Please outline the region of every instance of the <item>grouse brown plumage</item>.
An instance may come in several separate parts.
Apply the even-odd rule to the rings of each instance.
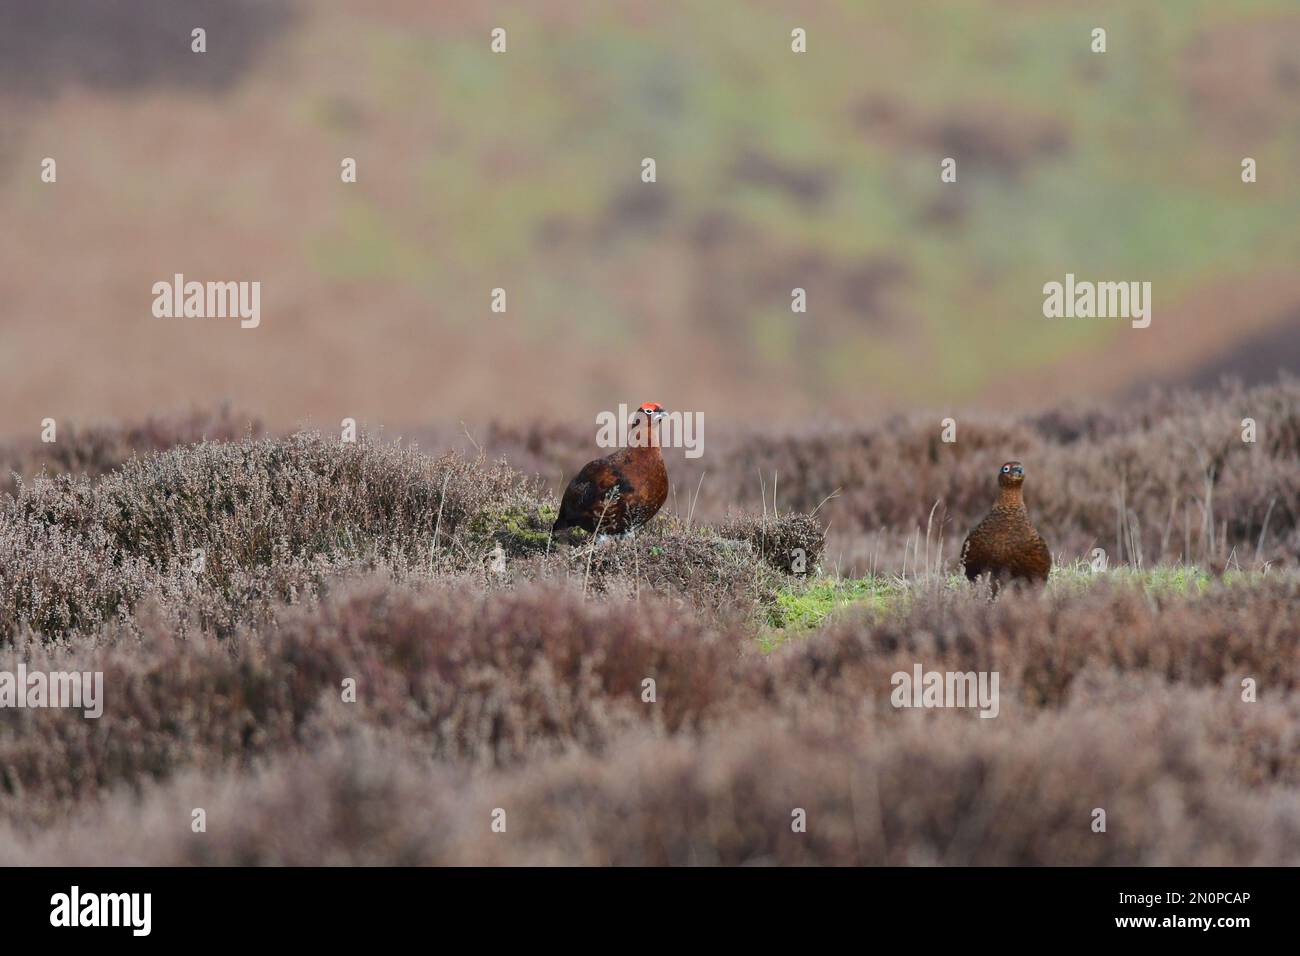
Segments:
[[[989,513],[967,537],[962,550],[962,558],[967,578],[973,581],[985,574],[990,575],[993,592],[997,592],[1000,585],[1009,581],[1020,581],[1038,584],[1046,581],[1052,564],[1050,551],[1042,538],[1030,523],[1022,495],[1024,468],[1018,460],[1002,464],[998,478],[999,496]]]
[[[662,506],[668,494],[668,479],[659,441],[658,424],[667,415],[658,403],[645,403],[634,413],[628,446],[606,457],[589,462],[567,486],[552,531],[553,535],[573,527],[602,535],[629,533],[650,521]]]

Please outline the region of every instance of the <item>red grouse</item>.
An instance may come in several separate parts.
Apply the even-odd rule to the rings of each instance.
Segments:
[[[634,415],[628,445],[608,456],[588,463],[569,484],[563,496],[558,517],[552,529],[553,535],[571,527],[602,535],[629,533],[650,521],[665,501],[668,493],[668,478],[659,442],[658,423],[667,415],[658,403],[644,403]]]
[[[1002,583],[1009,581],[1045,583],[1051,568],[1051,556],[1046,543],[1030,523],[1022,496],[1024,469],[1019,460],[1002,464],[998,479],[1000,490],[999,497],[988,514],[966,539],[961,552],[967,578],[973,581],[985,574],[990,575],[994,594]]]

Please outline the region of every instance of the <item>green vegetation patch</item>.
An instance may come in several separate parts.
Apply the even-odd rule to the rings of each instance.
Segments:
[[[472,518],[467,527],[471,535],[501,544],[506,554],[512,556],[534,553],[545,552],[551,544],[551,529],[558,515],[557,509],[550,505],[540,503],[532,506],[522,505],[488,508]]]

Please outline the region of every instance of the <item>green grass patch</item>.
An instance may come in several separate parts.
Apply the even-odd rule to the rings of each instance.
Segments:
[[[1195,565],[1168,565],[1142,569],[1124,566],[1099,572],[1093,571],[1087,562],[1080,561],[1053,569],[1048,586],[1054,590],[1062,588],[1081,591],[1101,580],[1116,584],[1127,584],[1139,586],[1152,595],[1175,594],[1195,594],[1205,590],[1214,579],[1209,572]],[[1230,571],[1223,579],[1229,583],[1245,583],[1261,575]]]
[[[758,635],[759,646],[766,653],[788,640],[824,625],[836,611],[849,607],[866,607],[883,613],[905,609],[917,591],[918,579],[879,575],[860,579],[814,578],[804,581],[796,581],[777,593]],[[1078,562],[1053,569],[1048,585],[1049,593],[1082,593],[1099,582],[1139,587],[1152,596],[1200,595],[1217,579],[1206,570],[1194,565],[1168,565],[1142,569],[1126,566],[1099,572],[1093,571],[1087,562]],[[1248,587],[1263,581],[1264,574],[1233,570],[1225,573],[1221,580],[1229,586]],[[974,595],[976,591],[961,574],[949,574],[942,579],[942,588],[953,591],[967,589]],[[919,581],[924,587],[934,587],[934,578]]]
[[[851,606],[871,606],[882,610],[908,593],[908,585],[900,579],[877,576],[858,579],[815,578],[807,582],[796,582],[777,593],[759,638],[764,650],[768,651],[795,633],[820,627],[836,609]]]
[[[515,555],[546,551],[550,540],[550,530],[558,515],[556,508],[545,504],[540,504],[535,507],[528,508],[518,507],[486,510],[475,516],[469,523],[470,534],[491,539],[501,544],[506,554]]]

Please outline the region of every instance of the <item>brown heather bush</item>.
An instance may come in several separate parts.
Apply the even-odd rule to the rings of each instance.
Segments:
[[[785,573],[811,573],[816,568],[824,546],[825,532],[812,513],[793,512],[782,516],[765,514],[762,518],[730,515],[717,527],[717,533],[725,538],[745,541],[772,566]],[[795,567],[797,554],[802,561],[802,569]]]
[[[1180,694],[1158,686],[1102,709],[1072,705],[1016,722],[967,720],[950,712],[908,715],[883,734],[867,719],[850,722],[813,711],[791,727],[747,718],[708,730],[695,739],[630,727],[602,753],[578,752],[486,774],[424,760],[397,735],[360,733],[331,741],[310,755],[297,753],[251,772],[187,773],[138,797],[121,792],[83,810],[63,828],[30,837],[0,824],[0,863],[83,864],[555,864],[618,865],[801,864],[1089,865],[1300,864],[1300,808],[1293,791],[1249,790],[1213,740],[1216,709],[1206,690]],[[196,805],[207,810],[208,833],[193,835],[186,826]],[[489,832],[495,808],[506,810],[506,834]],[[1096,806],[1107,810],[1107,833],[1090,829]],[[792,811],[806,810],[808,832],[792,833]]]
[[[342,674],[362,673],[366,705],[380,724],[415,707],[423,712],[412,729],[421,733],[433,754],[495,766],[573,746],[599,750],[612,727],[628,720],[651,721],[670,733],[694,727],[731,692],[729,679],[745,632],[739,629],[717,629],[669,602],[649,595],[642,601],[587,602],[574,589],[529,587],[509,593],[437,588],[419,594],[387,585],[377,585],[283,622],[271,645],[288,645],[296,659],[292,670],[332,690]],[[642,701],[643,680],[656,681],[658,703],[652,707]],[[316,660],[318,647],[330,648],[335,659],[323,665]]]
[[[811,422],[794,427],[714,426],[702,458],[693,461],[668,451],[670,480],[695,506],[694,519],[719,523],[731,508],[761,511],[770,506],[776,476],[779,510],[814,512],[829,526],[827,554],[847,575],[915,566],[917,547],[930,529],[934,556],[942,536],[944,562],[955,567],[961,542],[996,497],[996,471],[1002,462],[1016,457],[1027,465],[1026,503],[1056,556],[1074,561],[1098,546],[1107,550],[1111,564],[1177,562],[1254,566],[1255,560],[1293,567],[1300,563],[1300,380],[1288,378],[1248,390],[1230,385],[1211,391],[1162,391],[1105,406],[1068,408],[1017,418],[991,413],[956,414],[957,441],[941,441],[943,410],[864,422]],[[553,488],[591,449],[592,433],[547,426],[496,426],[488,431],[484,446],[490,454],[506,456],[525,473],[542,475]],[[1258,423],[1257,443],[1243,443],[1241,421],[1248,416]]]
[[[0,506],[0,669],[103,671],[106,701],[99,721],[65,709],[0,709],[0,863],[875,864],[1300,864],[1300,580],[1295,573],[1300,387],[1286,381],[1269,389],[1155,397],[1112,411],[1061,411],[1030,420],[961,419],[957,445],[942,445],[928,417],[780,435],[731,435],[712,445],[704,490],[629,539],[559,545],[547,534],[556,499],[525,475],[550,451],[546,436],[506,464],[367,440],[349,446],[318,435],[177,444],[137,456],[103,449],[68,473],[23,480]],[[1103,545],[1117,559],[1190,556],[1209,564],[1271,562],[1271,571],[1179,590],[1063,575],[1042,592],[986,593],[927,575],[881,606],[844,609],[765,655],[758,651],[763,608],[791,583],[791,555],[803,548],[810,572],[824,556],[824,523],[883,567],[899,563],[906,538],[916,568],[934,498],[944,497],[929,531],[950,565],[965,525],[988,506],[995,466],[1014,454],[1030,467],[1029,507],[1058,552]],[[1001,714],[988,721],[972,710],[901,711],[888,704],[893,672],[998,671]],[[1257,419],[1260,443],[1241,444],[1239,419]],[[490,812],[507,810],[508,836],[489,833]],[[208,810],[208,833],[188,831],[193,807]],[[808,833],[790,831],[793,808],[808,811]],[[777,517],[770,488],[758,473],[780,473]],[[1107,810],[1107,834],[1091,832],[1093,808]],[[1258,701],[1242,702],[1242,679],[1256,681]],[[357,703],[342,701],[344,679],[357,680]],[[642,701],[644,679],[655,680],[655,702]]]
[[[429,551],[437,528],[440,540],[454,541],[463,522],[488,508],[529,507],[534,499],[526,482],[502,462],[491,466],[449,455],[433,460],[413,449],[376,442],[343,443],[312,433],[299,433],[283,439],[226,443],[204,443],[133,460],[92,486],[86,480],[41,482],[17,496],[17,511],[76,528],[103,527],[123,550],[164,570],[189,563],[192,549],[205,550],[208,572],[219,579],[232,569],[271,565],[289,559],[389,553],[417,554]]]
[[[1201,595],[1148,598],[1132,587],[1061,588],[1045,596],[1009,592],[992,605],[976,591],[922,593],[895,611],[850,615],[765,657],[752,651],[752,626],[743,619],[725,625],[685,604],[647,593],[638,600],[584,597],[576,581],[491,590],[463,577],[427,588],[377,579],[332,589],[313,606],[284,611],[275,628],[177,639],[141,615],[134,627],[58,643],[25,640],[16,650],[41,670],[103,670],[108,701],[98,722],[67,711],[0,710],[0,862],[433,863],[1300,863],[1300,688],[1296,687],[1297,634],[1289,620],[1296,584],[1280,577],[1245,585],[1215,585]],[[891,673],[918,663],[930,670],[999,670],[1002,713],[991,721],[967,711],[906,711],[887,706]],[[511,839],[495,841],[486,826],[493,807],[507,808]],[[209,812],[209,834],[197,839],[186,828],[194,805]],[[1256,677],[1260,701],[1241,702],[1239,679]],[[789,832],[794,807],[808,810],[809,833]],[[1109,813],[1105,838],[1088,829],[1097,805]],[[358,703],[340,700],[345,677],[357,679]],[[646,677],[656,680],[654,704],[640,698]]]
[[[29,481],[39,475],[80,474],[93,478],[106,474],[136,456],[205,441],[236,441],[246,437],[258,437],[264,432],[261,422],[250,416],[238,414],[224,404],[213,410],[196,409],[184,414],[152,417],[139,424],[79,427],[74,423],[59,423],[56,442],[33,441],[0,446],[0,492],[16,494],[20,480]]]
[[[118,554],[104,529],[90,529],[83,533],[28,516],[0,512],[0,645],[20,624],[50,635],[84,629],[94,629],[114,615],[123,614],[150,589],[153,578],[143,561]]]
[[[1011,591],[992,603],[967,590],[924,590],[901,608],[887,613],[865,611],[847,613],[812,635],[777,650],[764,677],[765,695],[843,699],[852,708],[871,694],[888,710],[889,675],[921,662],[928,671],[999,671],[1003,710],[1063,706],[1077,680],[1090,673],[1150,675],[1178,688],[1215,688],[1239,700],[1242,678],[1254,678],[1262,696],[1300,694],[1300,578],[1277,574],[1264,577],[1250,585],[1217,583],[1194,595],[1147,593],[1138,585],[1096,583],[1080,593],[1068,587],[1055,587],[1046,595]]]
[[[1300,550],[1300,385],[1292,380],[1276,386],[1214,395],[1159,396],[1112,409],[1109,422],[1092,422],[1091,431],[1063,416],[1013,422],[959,417],[957,442],[942,443],[938,419],[909,418],[866,429],[830,429],[819,438],[802,433],[786,438],[762,438],[737,450],[738,459],[730,469],[740,474],[780,472],[789,508],[808,511],[838,488],[841,496],[826,505],[827,518],[860,534],[893,528],[895,547],[911,533],[924,534],[937,500],[935,533],[944,528],[946,556],[955,564],[962,538],[994,500],[996,471],[1002,461],[1018,457],[1027,467],[1026,502],[1053,551],[1069,560],[1086,556],[1095,546],[1107,549],[1112,564],[1184,560],[1212,564],[1233,557],[1243,566],[1251,566],[1258,547],[1261,560],[1295,566]],[[1255,418],[1260,440],[1252,445],[1241,441],[1241,419]]]
[[[531,766],[489,794],[497,806],[511,808],[516,837],[507,843],[476,834],[460,854],[463,862],[626,864],[970,864],[1295,863],[1300,857],[1300,810],[1295,801],[1252,793],[1237,782],[1223,753],[1211,749],[1201,699],[1167,695],[1126,707],[1041,712],[1028,721],[969,720],[950,712],[906,715],[883,732],[869,720],[847,721],[808,714],[794,728],[751,720],[719,728],[693,745],[681,739],[640,741],[613,749],[610,759],[577,754],[565,761]],[[1106,808],[1108,829],[1104,837],[1090,831],[1091,811]],[[807,811],[808,833],[796,835],[790,827],[794,808]]]
[[[799,513],[777,519],[748,516],[735,517],[717,528],[686,528],[672,516],[630,540],[613,539],[595,547],[585,546],[568,550],[570,580],[592,578],[594,589],[636,594],[643,586],[689,598],[695,605],[712,608],[768,605],[777,590],[790,582],[785,573],[795,548],[804,548],[808,572],[815,568],[824,533],[814,519]]]
[[[238,765],[330,736],[337,722],[385,727],[419,741],[425,754],[483,765],[505,764],[571,747],[599,750],[613,729],[629,721],[650,722],[670,734],[694,727],[728,696],[745,631],[718,629],[649,594],[641,602],[590,602],[566,588],[490,592],[468,585],[420,589],[374,581],[349,586],[318,605],[286,611],[275,630],[240,631],[223,641],[199,634],[181,640],[143,620],[134,635],[121,630],[54,646],[30,640],[0,654],[0,670],[15,671],[19,658],[40,671],[102,671],[108,700],[102,718],[89,721],[73,710],[0,710],[0,818],[44,820],[102,789],[170,776],[180,768]],[[350,710],[341,703],[344,678],[356,680],[358,703]],[[656,681],[658,703],[642,703],[642,681]]]
[[[330,581],[382,568],[399,579],[471,572],[487,583],[578,575],[595,590],[637,593],[641,587],[665,589],[712,606],[769,599],[778,584],[761,540],[805,547],[812,567],[822,536],[816,521],[795,513],[777,520],[736,518],[728,526],[734,541],[702,528],[687,532],[669,519],[656,524],[633,543],[613,542],[582,549],[553,548],[548,534],[555,503],[506,463],[466,459],[454,453],[431,459],[414,449],[368,440],[346,444],[310,432],[282,439],[194,444],[130,460],[96,481],[80,474],[25,482],[0,511],[0,634],[25,625],[50,635],[97,627],[147,596],[170,613],[170,626],[184,633],[195,627],[226,635],[241,623],[264,621],[281,604],[315,600]],[[513,559],[507,579],[487,573],[491,551],[501,543]]]

